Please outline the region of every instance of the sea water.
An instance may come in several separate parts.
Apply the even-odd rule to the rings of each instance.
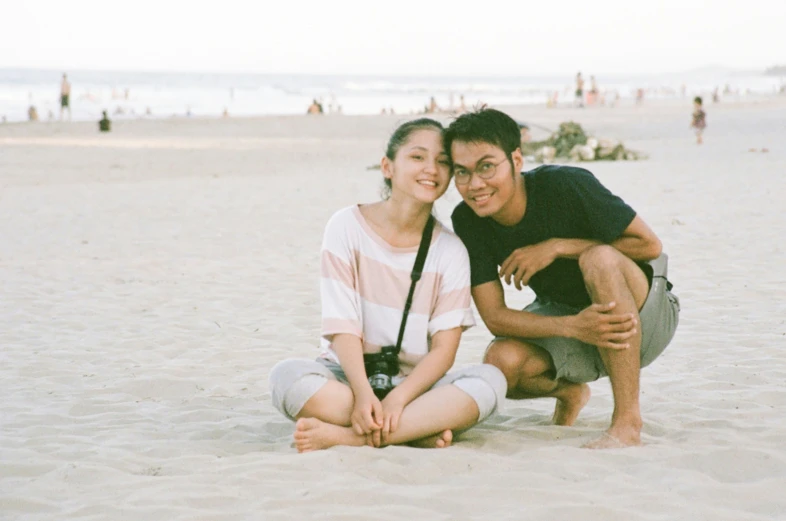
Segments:
[[[490,76],[384,76],[338,75],[230,74],[103,71],[66,71],[72,85],[71,100],[72,120],[98,120],[105,109],[112,118],[218,117],[225,113],[232,116],[303,114],[314,99],[320,102],[326,113],[361,114],[378,114],[383,111],[407,114],[422,112],[433,97],[440,109],[452,110],[459,107],[462,95],[467,109],[484,102],[492,105],[545,104],[556,92],[558,104],[573,104],[574,74],[549,77],[532,75]],[[707,94],[716,88],[729,91],[738,96],[752,96],[773,93],[781,88],[782,79],[753,73],[739,74],[716,72],[701,74],[597,77],[599,90],[608,98],[632,99],[639,88],[645,89],[647,98],[690,96],[701,93]],[[28,107],[35,106],[40,120],[59,119],[62,70],[0,69],[0,117],[10,122],[27,120]],[[585,91],[590,89],[589,75],[585,75]]]

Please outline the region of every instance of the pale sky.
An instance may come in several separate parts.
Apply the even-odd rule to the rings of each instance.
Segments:
[[[0,67],[58,69],[284,73],[431,74],[532,76],[561,74],[579,70],[613,74],[681,71],[709,65],[758,70],[786,61],[786,0],[711,1],[701,0],[511,0],[507,1],[351,0],[310,1],[306,0],[125,0],[4,0],[0,22]]]

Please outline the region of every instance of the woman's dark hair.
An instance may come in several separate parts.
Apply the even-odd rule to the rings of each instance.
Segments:
[[[499,147],[512,163],[512,153],[521,146],[521,132],[518,123],[505,113],[491,108],[483,108],[462,115],[452,122],[445,131],[443,139],[446,152],[452,161],[451,150],[452,143],[456,141],[467,143],[486,143]]]
[[[399,126],[393,133],[389,139],[387,146],[385,155],[389,160],[393,161],[400,148],[404,145],[413,133],[422,130],[434,130],[441,133],[445,130],[440,122],[429,118],[419,118],[405,123]],[[387,199],[392,189],[392,183],[390,179],[386,178],[384,180],[385,187],[383,189],[383,198]]]
[[[701,105],[702,105],[703,101],[701,97],[700,96],[696,96],[693,101],[698,104]]]

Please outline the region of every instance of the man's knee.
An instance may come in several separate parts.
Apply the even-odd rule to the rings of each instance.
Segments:
[[[528,344],[519,340],[506,338],[496,340],[489,346],[484,357],[484,363],[490,364],[501,370],[507,381],[508,389],[515,387],[521,378],[530,378],[543,374],[549,370],[549,361],[548,354],[540,348]]]
[[[583,274],[585,279],[603,273],[611,271],[618,271],[622,254],[612,246],[606,245],[598,245],[590,248],[581,253],[578,259],[579,266]]]

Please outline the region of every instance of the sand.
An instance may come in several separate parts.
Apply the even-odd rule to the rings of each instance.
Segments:
[[[378,199],[379,172],[365,169],[380,158],[386,138],[401,117],[275,117],[254,119],[122,121],[107,135],[98,135],[96,124],[0,124],[0,520],[102,520],[467,519],[686,520],[743,521],[786,519],[786,269],[786,99],[709,106],[706,144],[698,148],[689,129],[690,101],[591,109],[508,108],[511,115],[549,128],[573,118],[601,136],[622,138],[627,146],[650,154],[649,161],[587,165],[609,188],[625,198],[660,236],[671,259],[670,274],[682,303],[681,323],[672,345],[642,376],[643,447],[598,452],[579,448],[608,425],[612,404],[608,379],[591,384],[593,396],[573,428],[548,426],[554,400],[506,401],[505,410],[445,450],[338,448],[299,456],[292,445],[293,425],[271,407],[267,385],[268,370],[281,358],[316,355],[319,330],[318,253],[325,221],[338,207]],[[479,362],[490,335],[482,324],[465,334],[456,365]],[[437,205],[444,222],[459,198],[453,188]],[[524,306],[532,293],[511,290],[508,301]]]

